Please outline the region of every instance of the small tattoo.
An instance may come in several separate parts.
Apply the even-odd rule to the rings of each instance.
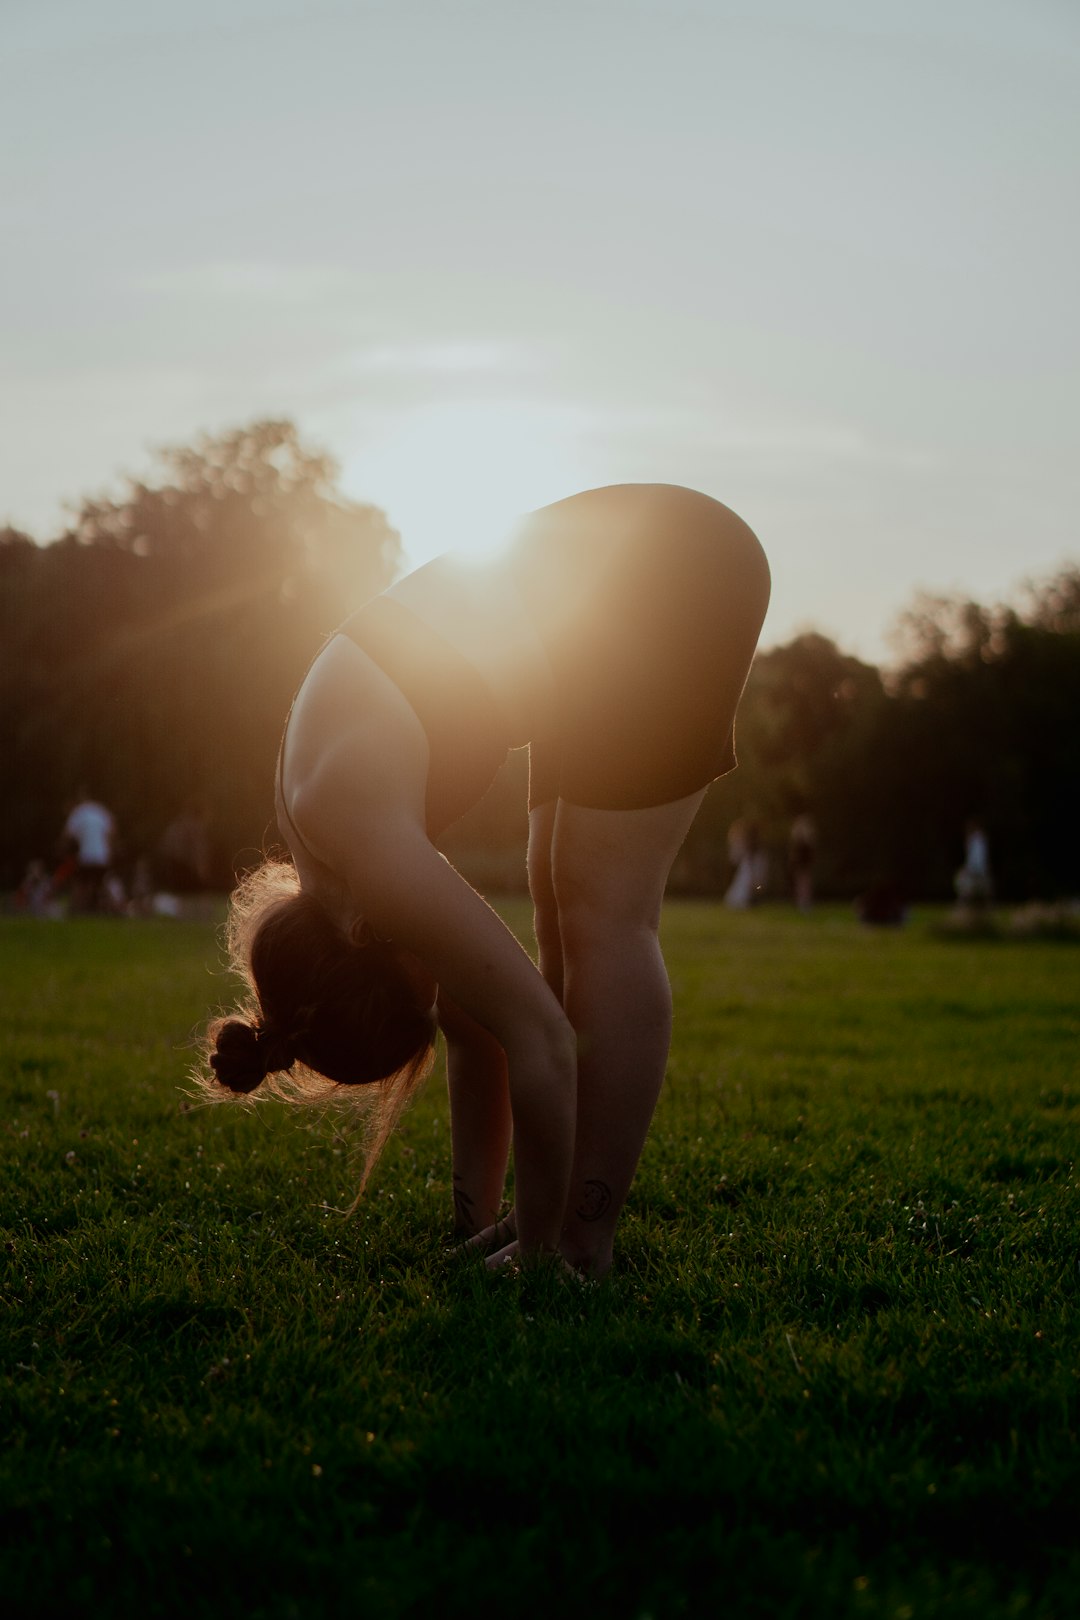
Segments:
[[[460,1235],[472,1235],[476,1230],[476,1224],[472,1212],[474,1205],[474,1201],[463,1188],[455,1185],[453,1190],[456,1230]],[[455,1183],[462,1179],[460,1173],[455,1173],[453,1179]]]
[[[601,1180],[592,1179],[585,1182],[583,1200],[576,1212],[579,1219],[586,1222],[593,1222],[600,1219],[608,1210],[612,1201],[611,1189]]]

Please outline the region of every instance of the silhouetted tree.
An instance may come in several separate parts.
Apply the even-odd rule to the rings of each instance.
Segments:
[[[727,878],[726,853],[727,829],[736,819],[754,822],[771,857],[773,890],[785,881],[783,863],[791,821],[802,810],[811,809],[822,830],[818,885],[826,892],[855,892],[865,879],[866,840],[852,834],[857,812],[849,799],[848,784],[874,734],[885,699],[880,673],[817,633],[808,633],[758,655],[752,668],[735,726],[739,769],[713,788],[689,840],[685,863],[692,877],[719,888]]]
[[[400,539],[378,509],[346,500],[336,489],[333,461],[303,448],[291,422],[268,421],[161,453],[161,482],[131,481],[119,500],[86,500],[65,537],[40,549],[18,534],[0,535],[0,689],[5,757],[17,789],[0,808],[0,845],[8,878],[30,854],[48,851],[67,796],[83,781],[113,805],[130,854],[150,848],[181,804],[195,793],[212,808],[221,871],[238,850],[255,851],[272,825],[274,752],[290,696],[320,643],[353,604],[385,587],[400,565]]]
[[[894,681],[886,728],[878,745],[879,769],[904,774],[903,795],[909,829],[917,843],[908,856],[921,867],[925,892],[948,893],[959,858],[964,821],[975,815],[987,825],[999,889],[1008,896],[1047,895],[1080,890],[1080,727],[1080,569],[1068,569],[1029,588],[1023,609],[1002,605],[989,608],[955,598],[921,598],[903,620],[907,656]]]
[[[951,898],[966,822],[976,816],[988,827],[999,894],[1009,899],[1080,891],[1080,570],[1067,570],[1029,588],[1022,607],[982,605],[955,598],[920,596],[902,619],[903,661],[887,678],[813,633],[759,655],[752,670],[736,726],[740,769],[715,787],[688,842],[682,869],[691,882],[717,887],[725,877],[726,828],[739,817],[756,821],[772,854],[774,875],[780,873],[791,816],[807,807],[819,825],[818,881],[821,892],[852,896],[887,881],[912,898]]]

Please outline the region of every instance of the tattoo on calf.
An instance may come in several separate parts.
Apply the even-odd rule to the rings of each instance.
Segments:
[[[586,1222],[592,1222],[601,1219],[611,1205],[612,1197],[610,1188],[602,1180],[590,1179],[585,1182],[583,1200],[576,1210],[578,1218]]]
[[[455,1185],[453,1191],[456,1230],[458,1234],[468,1236],[474,1234],[477,1228],[473,1213],[474,1201],[462,1187]],[[462,1180],[461,1173],[454,1173],[453,1180],[455,1184]]]

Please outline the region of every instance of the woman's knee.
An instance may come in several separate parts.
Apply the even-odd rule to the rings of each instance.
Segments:
[[[553,871],[553,889],[563,950],[569,956],[580,956],[591,951],[624,947],[634,940],[655,937],[659,927],[662,893],[648,893],[639,885],[620,882],[618,873],[591,869],[587,863],[556,862]]]
[[[552,864],[552,890],[564,939],[570,936],[656,930],[659,924],[664,884],[660,876],[650,883],[640,867],[635,869],[613,851],[606,852],[564,840],[555,849]]]
[[[639,811],[594,811],[560,803],[551,841],[551,883],[565,940],[568,931],[657,933],[665,888],[670,868],[703,795],[698,794],[678,803]]]

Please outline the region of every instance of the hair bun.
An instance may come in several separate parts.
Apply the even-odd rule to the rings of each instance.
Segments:
[[[269,1073],[290,1069],[296,1058],[287,1040],[277,1032],[264,1026],[255,1026],[239,1020],[228,1020],[217,1032],[216,1049],[210,1056],[210,1064],[219,1082],[236,1093],[251,1093]]]

